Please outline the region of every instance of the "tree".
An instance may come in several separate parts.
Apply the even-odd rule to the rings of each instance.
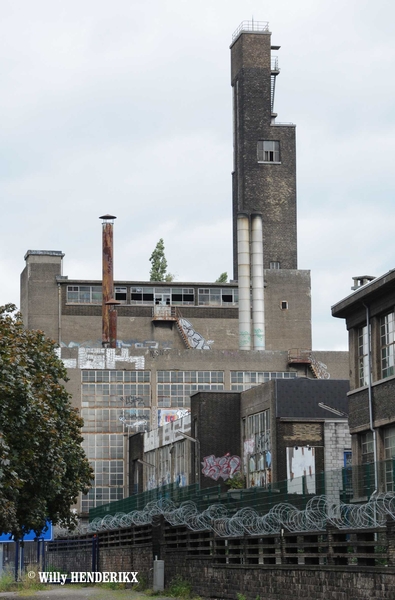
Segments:
[[[226,283],[228,279],[228,276],[227,272],[223,272],[218,278],[217,280],[216,278],[216,283]]]
[[[15,313],[16,307],[10,304],[0,308],[0,532],[11,533],[18,538],[31,529],[40,534],[47,519],[67,527],[72,527],[76,519],[70,508],[75,501],[80,491],[87,493],[92,477],[92,470],[81,446],[82,437],[80,432],[83,422],[71,404],[69,395],[62,384],[67,378],[66,370],[55,352],[55,343],[47,338],[41,331],[24,330],[21,313]]]
[[[165,257],[164,248],[164,242],[162,237],[157,244],[149,259],[151,263],[150,277],[150,281],[172,281],[175,277],[171,274],[166,274],[167,268],[167,261]]]

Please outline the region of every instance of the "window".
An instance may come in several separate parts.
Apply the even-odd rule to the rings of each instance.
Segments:
[[[369,381],[368,380],[369,375],[368,368],[368,330],[367,325],[358,329],[358,364],[359,382],[359,386],[368,385]]]
[[[193,288],[180,288],[150,287],[131,287],[131,304],[143,304],[150,305],[154,304],[173,305],[195,305],[195,293]]]
[[[157,387],[158,407],[163,408],[181,408],[190,406],[190,396],[197,391],[206,390],[223,390],[224,375],[222,371],[157,371],[157,378],[158,382]]]
[[[382,378],[385,378],[394,375],[394,347],[395,343],[394,330],[394,313],[392,312],[380,318],[380,329],[381,351],[381,370]]]
[[[216,306],[238,306],[238,288],[199,288],[198,293],[198,301],[199,305]]]
[[[127,300],[127,288],[125,287],[115,287],[115,300],[119,301],[123,304],[126,304]]]
[[[247,417],[247,425],[246,438],[244,446],[246,455],[245,459],[248,463],[249,485],[252,487],[261,487],[271,483],[271,450],[270,427],[270,409]]]
[[[71,286],[67,286],[67,296],[66,303],[77,303],[102,304],[102,286]]]
[[[92,370],[88,369],[81,372],[81,415],[84,420],[82,432],[84,438],[82,445],[94,469],[95,479],[93,487],[86,496],[82,496],[82,508],[84,513],[91,508],[123,497],[124,434],[148,430],[150,421],[151,388],[149,371]]]
[[[261,384],[272,379],[289,379],[298,377],[296,372],[243,372],[231,371],[231,391],[243,391]]]
[[[270,261],[270,269],[275,270],[280,269],[280,262],[276,261],[272,261],[271,263]]]
[[[258,162],[273,163],[280,163],[280,145],[279,141],[258,141],[257,148],[257,152]]]
[[[373,461],[374,457],[373,433],[374,432],[369,431],[362,434],[361,437],[361,442],[362,464],[369,463]]]
[[[283,310],[287,310],[288,308],[288,302],[286,301],[281,301],[281,309]]]

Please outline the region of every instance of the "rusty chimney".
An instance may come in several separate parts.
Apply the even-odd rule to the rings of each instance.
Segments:
[[[117,328],[117,314],[115,306],[118,302],[114,298],[113,260],[113,224],[116,217],[108,214],[100,217],[102,220],[102,246],[103,250],[102,255],[102,347],[116,348]]]

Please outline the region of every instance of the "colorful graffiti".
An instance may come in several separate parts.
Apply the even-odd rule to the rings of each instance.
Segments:
[[[202,466],[203,464],[202,474],[216,481],[221,478],[225,481],[231,477],[237,472],[241,470],[241,460],[239,456],[231,455],[228,453],[221,457],[215,457],[215,455],[211,455],[203,458]]]
[[[190,413],[189,409],[158,409],[157,414],[157,419],[158,427],[162,427],[167,423],[180,419]]]

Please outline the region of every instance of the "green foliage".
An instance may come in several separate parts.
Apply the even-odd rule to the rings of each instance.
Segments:
[[[228,279],[228,274],[227,272],[223,272],[216,280],[215,282],[218,283],[226,283]]]
[[[232,489],[241,489],[245,487],[245,477],[244,475],[241,471],[237,471],[233,476],[226,480],[226,485],[227,485]]]
[[[157,244],[149,259],[151,263],[150,277],[150,281],[172,281],[167,279],[166,280],[167,262],[165,256],[164,249],[164,242],[162,237]],[[169,276],[173,277],[170,273]]]
[[[55,344],[40,331],[25,330],[20,313],[15,314],[16,308],[13,304],[0,307],[0,532],[11,533],[18,538],[31,529],[41,533],[47,519],[70,528],[76,522],[69,506],[74,503],[80,491],[87,492],[92,476],[92,471],[81,445],[82,437],[80,431],[83,422],[78,413],[71,405],[69,395],[60,381],[66,380],[66,370],[54,352]]]
[[[238,593],[236,594],[237,600],[247,600],[246,596],[243,594]]]
[[[120,582],[104,582],[102,583],[96,584],[98,587],[103,588],[109,590],[119,590],[126,589],[126,583]]]
[[[191,594],[191,585],[187,582],[183,580],[180,576],[178,576],[172,580],[169,587],[166,591],[168,595],[172,597],[185,599],[186,598],[190,598]]]
[[[11,591],[15,589],[16,589],[16,585],[14,576],[11,572],[7,571],[5,571],[0,578],[0,592],[4,592]]]

